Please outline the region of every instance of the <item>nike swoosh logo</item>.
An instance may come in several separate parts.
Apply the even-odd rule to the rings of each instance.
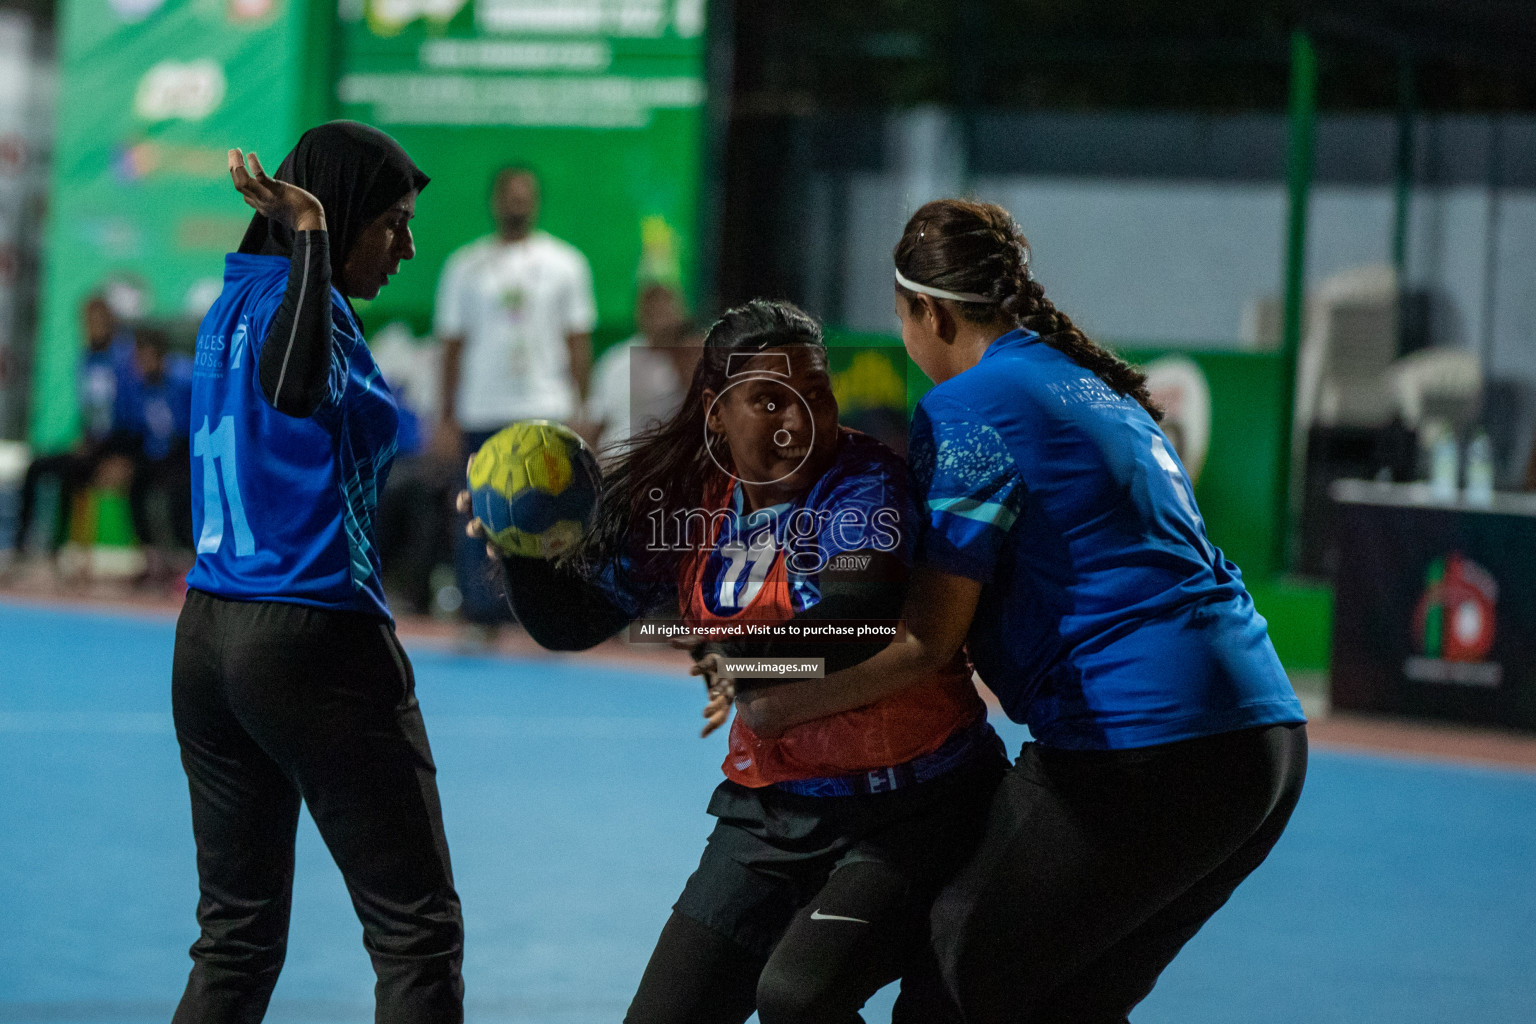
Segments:
[[[811,920],[820,921],[828,920],[839,921],[843,921],[868,924],[869,921],[852,917],[826,914],[822,913],[819,909],[814,911],[810,916]]]

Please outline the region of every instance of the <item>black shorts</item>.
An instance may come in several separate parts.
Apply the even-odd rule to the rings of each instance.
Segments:
[[[766,960],[798,910],[819,893],[837,868],[873,860],[905,876],[913,925],[919,936],[926,931],[927,909],[935,893],[977,844],[993,792],[1008,765],[1002,746],[994,735],[966,762],[941,777],[889,792],[829,797],[803,796],[772,786],[754,789],[726,780],[714,792],[707,812],[719,819],[697,868],[673,909]]]

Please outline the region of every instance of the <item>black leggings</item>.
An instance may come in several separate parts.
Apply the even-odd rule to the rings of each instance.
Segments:
[[[462,922],[445,839],[432,760],[408,662],[390,623],[374,617],[275,602],[235,602],[191,590],[177,625],[172,683],[174,720],[190,790],[200,889],[197,914],[202,933],[190,951],[194,963],[174,1024],[260,1022],[285,957],[293,876],[295,833],[301,801],[306,804],[348,887],[376,973],[376,1021],[403,1024],[462,1022]]]
[[[1272,850],[1300,797],[1307,759],[1305,726],[1289,724],[1243,730],[1159,746],[1121,751],[1062,751],[1027,743],[994,797],[985,835],[977,851],[940,894],[932,910],[932,953],[908,971],[892,1021],[931,1024],[962,1019],[952,1008],[957,1001],[968,1024],[1125,1024],[1132,1008],[1149,994],[1163,968]]]

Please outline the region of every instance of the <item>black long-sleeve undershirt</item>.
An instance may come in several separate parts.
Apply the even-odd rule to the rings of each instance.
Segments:
[[[602,589],[568,569],[542,559],[511,556],[503,558],[508,598],[516,617],[533,639],[548,650],[585,650],[614,635],[632,619],[614,604]],[[894,621],[900,618],[906,587],[906,568],[895,555],[877,551],[856,551],[849,554],[869,557],[864,569],[822,575],[819,602],[795,615],[795,622],[838,621]],[[858,641],[783,638],[777,639],[737,639],[713,644],[709,647],[731,658],[823,658],[826,672],[835,672],[867,660],[890,644],[891,638]],[[740,680],[738,686],[771,684],[780,680]]]
[[[616,607],[603,590],[572,570],[541,558],[504,556],[503,561],[509,603],[518,621],[535,641],[548,650],[563,651],[585,650],[614,635],[631,621],[631,617]]]
[[[288,416],[304,418],[314,415],[328,397],[333,325],[331,303],[331,272],[328,231],[296,231],[286,291],[264,340],[257,369],[263,395],[272,408]]]

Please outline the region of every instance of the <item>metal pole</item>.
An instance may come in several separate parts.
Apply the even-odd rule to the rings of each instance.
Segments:
[[[723,230],[722,226],[726,171],[726,150],[730,124],[735,63],[735,14],[732,0],[710,0],[706,5],[704,72],[706,95],[703,116],[703,138],[698,216],[698,255],[694,279],[693,308],[707,321],[719,307],[720,271]]]
[[[957,7],[955,64],[957,79],[956,94],[960,135],[960,168],[959,193],[966,196],[972,195],[973,179],[972,169],[977,146],[977,114],[982,94],[982,83],[988,67],[990,33],[988,29],[989,6],[979,0],[963,0]]]
[[[1277,446],[1274,518],[1274,571],[1283,572],[1288,568],[1293,518],[1292,496],[1301,497],[1297,479],[1304,464],[1304,446],[1296,444],[1295,403],[1297,367],[1304,307],[1306,237],[1310,190],[1314,164],[1317,66],[1315,49],[1306,31],[1299,29],[1292,32],[1287,171],[1288,215],[1282,335],[1280,404],[1282,429]]]
[[[1416,111],[1413,62],[1411,54],[1405,49],[1399,54],[1398,77],[1398,139],[1395,175],[1395,199],[1392,253],[1399,289],[1406,288],[1406,257],[1410,203],[1413,185],[1414,153],[1415,144],[1414,133]]]
[[[1503,115],[1496,112],[1490,115],[1489,122],[1486,165],[1486,191],[1483,275],[1483,289],[1480,316],[1479,356],[1485,380],[1491,374],[1496,337],[1498,251],[1501,222],[1502,170],[1503,147],[1502,142]]]

